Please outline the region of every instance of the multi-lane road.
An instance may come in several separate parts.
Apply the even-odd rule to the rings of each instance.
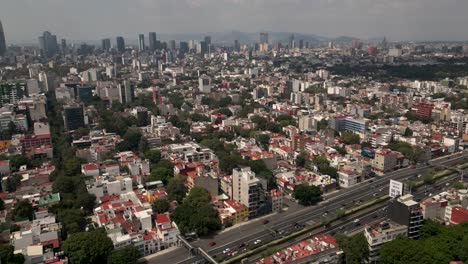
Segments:
[[[351,207],[358,203],[365,202],[373,198],[387,194],[390,179],[404,181],[410,179],[415,179],[419,173],[423,175],[429,171],[430,166],[426,165],[419,165],[411,168],[407,168],[388,173],[384,176],[375,178],[359,184],[356,186],[325,196],[326,200],[317,205],[299,209],[294,212],[288,211],[268,216],[269,223],[264,225],[262,220],[254,220],[211,237],[200,239],[191,244],[195,247],[200,247],[213,256],[221,254],[227,248],[236,248],[242,244],[250,244],[259,240],[263,243],[276,239],[271,232],[286,234],[293,232],[295,223],[308,226],[319,223],[323,217],[333,217],[339,209]],[[184,247],[166,253],[155,256],[149,256],[145,259],[150,263],[193,263],[197,261],[198,257],[190,257]],[[434,160],[434,162],[445,165],[450,166],[463,163],[468,160],[468,152],[464,152]],[[210,246],[210,242],[215,242],[216,246]]]

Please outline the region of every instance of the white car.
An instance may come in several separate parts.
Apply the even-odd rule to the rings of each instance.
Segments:
[[[229,248],[225,248],[227,249],[223,250],[223,254],[225,254],[229,252],[231,250]]]
[[[355,223],[357,223],[361,220],[357,219],[356,219],[352,222]]]
[[[261,244],[261,240],[259,239],[255,241],[254,244],[255,245],[259,244],[260,242]]]

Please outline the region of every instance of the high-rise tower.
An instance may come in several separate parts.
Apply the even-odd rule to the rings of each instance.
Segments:
[[[42,54],[47,58],[50,58],[57,54],[59,49],[58,46],[57,39],[56,35],[52,35],[49,31],[45,31],[42,36],[39,37],[39,43]]]
[[[145,49],[145,38],[144,34],[139,34],[139,51],[144,51]]]
[[[155,51],[157,47],[156,48],[157,41],[157,37],[155,32],[150,32],[149,35],[149,49],[152,53],[153,52]]]
[[[1,21],[0,22],[0,56],[3,56],[5,54],[6,50],[6,44],[5,37]]]
[[[117,50],[120,52],[124,52],[125,50],[125,41],[123,37],[119,36],[116,39],[117,46]]]

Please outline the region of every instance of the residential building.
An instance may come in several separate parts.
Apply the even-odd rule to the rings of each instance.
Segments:
[[[369,252],[368,263],[378,263],[379,259],[379,252],[382,245],[397,238],[399,236],[406,236],[408,231],[407,226],[392,222],[387,221],[383,221],[378,223],[368,226],[364,229],[364,235],[368,243],[369,248]]]
[[[266,186],[263,186],[259,178],[258,179],[253,171],[251,171],[250,167],[240,167],[233,170],[232,179],[233,186],[232,190],[233,192],[231,196],[234,200],[238,201],[245,205],[249,211],[249,218],[253,218],[257,216],[259,207],[262,202],[264,191]]]
[[[419,203],[413,200],[413,196],[410,194],[408,194],[391,200],[388,203],[388,218],[394,222],[398,223],[398,224],[407,226],[407,233],[409,238],[415,239],[419,238],[419,232],[422,225],[423,218],[422,209]]]

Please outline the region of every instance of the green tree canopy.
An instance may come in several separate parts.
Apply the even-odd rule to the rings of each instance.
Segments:
[[[211,197],[208,191],[200,187],[194,187],[191,191],[181,206],[177,207],[174,211],[171,216],[177,224],[183,234],[191,232],[195,232],[199,235],[205,235],[209,233],[221,229],[221,222],[219,218],[218,212],[210,205]]]
[[[299,200],[299,203],[306,206],[313,205],[317,203],[321,200],[321,192],[319,188],[317,186],[311,185],[299,184],[301,185],[296,185],[293,192],[293,197],[298,200]]]
[[[167,186],[166,190],[168,194],[168,199],[171,201],[175,200],[179,203],[181,203],[185,197],[187,192],[187,188],[185,185],[185,178],[179,175],[175,177],[170,179]]]
[[[359,135],[349,131],[345,131],[341,133],[341,139],[347,144],[358,144],[360,143],[360,139]]]
[[[14,247],[10,245],[0,245],[0,262],[2,263],[15,264],[21,264],[25,263],[25,259],[23,255],[21,254],[14,254]]]
[[[149,159],[150,162],[153,166],[153,164],[157,164],[161,159],[161,151],[157,149],[151,149],[153,150],[149,150],[144,153],[145,157],[145,158]]]
[[[141,256],[141,253],[135,247],[131,246],[123,249],[117,250],[112,252],[108,257],[107,263],[110,264],[136,264],[138,260]]]
[[[306,152],[304,152],[304,151],[300,153],[296,158],[295,162],[296,166],[304,168],[305,167],[308,160],[308,156]]]
[[[350,237],[340,234],[336,235],[335,237],[340,247],[344,251],[345,257],[345,262],[348,264],[358,264],[362,263],[367,259],[369,255],[368,244],[366,239],[362,233]]]
[[[12,215],[15,221],[18,221],[28,219],[31,221],[33,218],[34,210],[32,204],[27,200],[20,200],[14,207],[13,212],[12,210]]]
[[[102,229],[98,229],[93,231],[87,232],[82,232],[71,235],[67,240],[63,243],[62,248],[64,252],[70,259],[72,263],[89,264],[106,263],[109,255],[113,249],[113,245],[112,241]]]
[[[166,199],[161,198],[156,200],[152,203],[152,209],[154,213],[161,214],[166,212],[169,211],[170,207],[170,204],[168,200]]]
[[[174,176],[173,170],[161,167],[155,167],[154,169],[153,167],[150,176],[148,177],[148,181],[161,181],[166,185],[170,179]]]

